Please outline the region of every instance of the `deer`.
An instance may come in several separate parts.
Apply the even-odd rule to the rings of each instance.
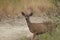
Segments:
[[[55,24],[56,23],[48,22],[38,23],[34,23],[30,22],[30,16],[34,15],[33,14],[33,12],[29,13],[31,14],[26,14],[23,12],[21,12],[23,16],[24,16],[27,23],[29,29],[32,34],[33,32],[33,36],[32,40],[36,40],[35,39],[37,35],[47,33],[49,31],[53,32],[51,31],[56,27]],[[38,38],[37,40],[39,40]]]

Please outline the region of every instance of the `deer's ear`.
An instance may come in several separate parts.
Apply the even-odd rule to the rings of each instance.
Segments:
[[[24,12],[21,12],[23,16],[25,16]]]
[[[32,13],[31,12],[29,16],[32,16],[34,14]]]

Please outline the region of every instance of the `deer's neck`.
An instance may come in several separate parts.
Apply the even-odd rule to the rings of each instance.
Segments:
[[[31,23],[29,19],[26,20],[26,21],[29,28]]]

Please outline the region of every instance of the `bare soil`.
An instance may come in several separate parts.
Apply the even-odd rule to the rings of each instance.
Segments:
[[[0,40],[21,40],[21,38],[25,36],[28,37],[32,37],[32,33],[30,32],[26,22],[24,18],[19,18],[21,19],[16,19],[10,20],[12,19],[8,20],[5,20],[1,22],[0,23]],[[31,17],[31,20],[29,21],[37,23],[43,22],[44,18],[43,20],[41,17]]]

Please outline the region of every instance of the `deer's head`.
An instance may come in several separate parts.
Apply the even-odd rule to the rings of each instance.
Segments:
[[[33,15],[32,11],[30,14],[25,14],[23,11],[22,14],[25,18],[26,20],[30,19],[28,18]]]

